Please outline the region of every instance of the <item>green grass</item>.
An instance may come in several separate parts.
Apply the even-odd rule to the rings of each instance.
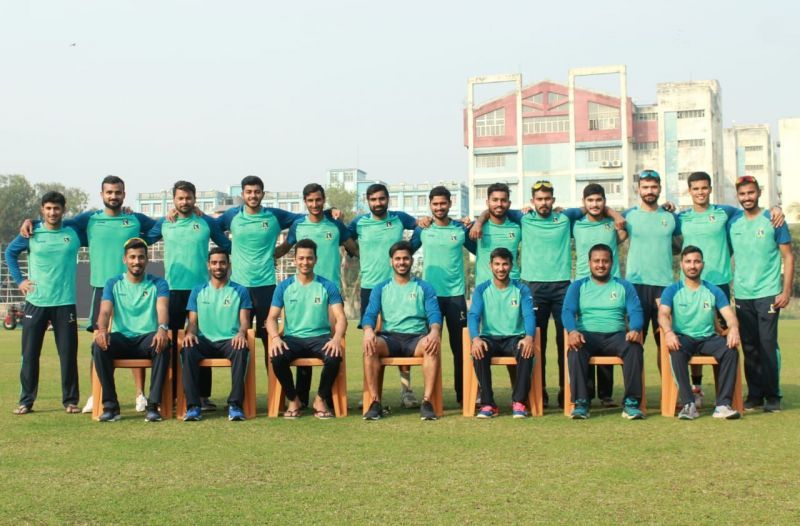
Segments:
[[[461,417],[454,400],[450,360],[445,367],[446,417],[438,422],[420,422],[417,411],[394,410],[391,417],[376,423],[362,422],[355,407],[362,379],[357,330],[351,330],[348,375],[352,416],[342,420],[319,421],[309,416],[293,421],[266,418],[264,359],[258,358],[259,419],[230,424],[221,411],[199,423],[166,422],[148,425],[134,412],[131,373],[117,372],[124,420],[102,426],[85,415],[65,415],[61,408],[57,358],[50,334],[43,353],[40,392],[34,414],[19,418],[10,413],[17,404],[20,330],[0,334],[0,523],[311,523],[444,523],[448,524],[517,523],[774,523],[797,524],[800,519],[800,414],[795,405],[800,396],[800,321],[782,321],[784,411],[779,414],[748,414],[742,421],[715,421],[706,408],[701,419],[690,423],[658,416],[659,383],[651,341],[646,352],[650,418],[635,423],[621,419],[618,411],[594,410],[588,422],[570,421],[553,408],[542,418],[517,421],[508,416],[509,387],[504,371],[496,370],[497,396],[505,411],[502,417],[489,422]],[[88,336],[81,333],[80,361],[83,398],[88,395]],[[226,369],[214,372],[214,399],[223,402],[229,385]],[[399,393],[395,372],[387,372],[386,403],[396,407]],[[556,386],[554,353],[547,383]],[[412,380],[420,393],[420,374],[415,369]],[[713,393],[709,369],[705,390]],[[617,397],[622,379],[617,371]]]

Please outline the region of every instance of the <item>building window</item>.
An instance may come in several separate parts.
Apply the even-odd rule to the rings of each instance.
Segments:
[[[594,149],[588,149],[588,161],[591,162],[614,161],[620,161],[620,148],[596,148]]]
[[[593,183],[599,184],[604,190],[607,196],[622,196],[623,181],[617,180],[596,180],[592,181],[579,181],[577,190],[578,194],[582,194],[583,190],[588,184]]]
[[[153,215],[158,216],[162,215],[162,204],[160,203],[155,203],[151,206],[153,206]]]
[[[487,155],[476,155],[476,168],[500,168],[506,166],[506,162],[507,154],[489,154]]]
[[[547,100],[548,106],[552,106],[564,101],[568,98],[566,95],[560,93],[552,92],[548,92]]]
[[[345,183],[349,183],[353,182],[353,173],[351,172],[348,172],[344,173],[344,181]]]
[[[452,206],[456,206],[458,202],[458,194],[455,193],[451,195],[451,204]]]
[[[620,126],[619,111],[617,108],[593,102],[589,102],[589,130],[597,130],[618,129]]]
[[[759,152],[763,150],[763,146],[761,145],[754,145],[752,146],[745,146],[745,152]]]
[[[701,147],[705,146],[705,139],[692,139],[688,140],[678,140],[678,147]]]
[[[142,204],[141,207],[141,212],[146,215],[149,215],[151,212],[151,205],[149,204]]]
[[[636,120],[641,121],[657,121],[657,113],[655,112],[644,112],[640,113],[636,113]]]
[[[340,182],[339,175],[340,175],[339,172],[331,172],[330,177],[330,182],[333,184],[339,183]]]
[[[523,99],[524,101],[540,105],[543,103],[543,93],[540,92],[528,97]]]
[[[748,171],[759,171],[764,169],[764,165],[762,164],[748,164],[750,165],[745,165],[745,170]]]
[[[537,134],[559,132],[569,132],[569,115],[558,115],[560,116],[536,117],[523,117],[523,134]]]
[[[646,142],[634,143],[634,150],[641,151],[648,151],[657,150],[659,147],[659,143],[656,141],[652,142]]]
[[[704,108],[699,110],[686,110],[677,112],[677,119],[703,118],[705,116],[705,112]]]
[[[395,209],[398,207],[398,198],[395,196],[391,196],[389,199],[389,204],[390,208]]]
[[[213,211],[214,207],[214,203],[212,202],[205,202],[203,205],[203,211],[205,212],[209,212]]]
[[[403,200],[403,210],[408,211],[408,210],[412,210],[413,206],[413,198],[410,196],[405,196]]]
[[[417,210],[421,210],[419,211],[425,210],[427,203],[427,197],[424,195],[420,195],[418,196],[417,197]]]
[[[488,185],[477,185],[476,184],[474,193],[475,199],[486,199],[488,194],[487,193]]]
[[[500,108],[480,116],[476,120],[476,137],[493,136],[501,136],[505,135],[505,108]]]
[[[687,181],[692,172],[679,172],[678,175],[678,180],[681,181]]]

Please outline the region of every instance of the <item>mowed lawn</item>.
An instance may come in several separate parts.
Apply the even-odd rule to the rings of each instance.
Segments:
[[[10,413],[17,403],[20,329],[0,333],[0,523],[43,523],[177,523],[208,524],[231,523],[314,524],[371,523],[438,524],[567,523],[800,524],[800,338],[800,321],[782,321],[784,412],[777,414],[753,413],[738,421],[717,421],[710,417],[710,399],[700,419],[689,423],[659,416],[660,383],[652,340],[646,349],[649,419],[632,422],[620,418],[619,410],[594,410],[589,421],[570,421],[552,406],[543,418],[515,420],[508,416],[509,388],[505,370],[495,369],[497,397],[504,414],[491,422],[461,417],[452,389],[452,363],[445,349],[445,418],[435,422],[420,422],[417,411],[398,410],[399,391],[396,372],[388,370],[385,402],[393,408],[391,416],[379,422],[363,422],[355,405],[363,382],[358,330],[351,330],[348,375],[351,417],[323,422],[307,416],[296,421],[266,418],[266,378],[262,352],[258,352],[258,419],[231,424],[221,410],[196,423],[171,421],[148,425],[133,409],[133,387],[129,371],[117,372],[124,418],[119,422],[101,425],[86,415],[66,415],[61,408],[58,362],[50,334],[43,353],[39,398],[33,414],[19,418]],[[81,333],[80,357],[82,403],[89,392],[88,334]],[[223,406],[229,384],[228,369],[215,369],[213,398]],[[548,384],[557,386],[554,342],[550,342]],[[706,393],[714,393],[711,369],[706,371]],[[421,396],[421,376],[416,369],[412,381]],[[621,397],[621,374],[617,370],[615,396]]]

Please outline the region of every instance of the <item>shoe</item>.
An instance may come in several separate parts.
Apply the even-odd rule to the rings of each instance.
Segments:
[[[763,401],[759,399],[760,400],[750,399],[746,399],[744,402],[744,412],[751,412],[759,409],[763,407]]]
[[[363,420],[379,420],[383,415],[383,409],[379,401],[376,400],[372,402],[367,411],[363,416]]]
[[[692,392],[694,396],[694,403],[697,408],[702,408],[704,400],[704,393],[699,385],[692,388]]]
[[[90,395],[84,407],[82,408],[81,413],[92,413],[93,411],[93,397],[91,396]]]
[[[81,412],[81,408],[80,408],[75,404],[68,404],[65,408],[65,412],[68,414],[77,414]]]
[[[430,401],[424,399],[420,407],[420,419],[426,421],[430,421],[437,420],[438,418]]]
[[[571,419],[588,419],[590,415],[589,414],[589,403],[587,400],[579,399],[575,401],[575,405],[570,415]]]
[[[496,406],[492,405],[484,405],[477,414],[477,418],[488,419],[493,418],[499,415],[499,410]]]
[[[522,419],[526,418],[530,416],[524,403],[518,402],[512,402],[512,417],[516,419]]]
[[[146,422],[159,422],[163,420],[161,414],[159,413],[157,405],[153,404],[152,405],[148,404],[146,408],[146,412],[145,419]]]
[[[135,403],[135,410],[140,413],[146,411],[147,405],[147,399],[143,394],[139,394],[136,398]]]
[[[201,410],[204,412],[212,412],[217,410],[218,406],[209,398],[201,398]]]
[[[408,409],[420,407],[420,403],[416,398],[413,392],[409,390],[403,393],[401,403],[404,408]]]
[[[118,410],[112,410],[108,409],[103,412],[99,418],[99,422],[112,422],[120,420],[121,416]]]
[[[601,407],[606,408],[615,408],[620,406],[615,402],[613,398],[602,398],[600,402]]]
[[[770,413],[781,412],[781,403],[779,398],[774,399],[768,399],[766,403],[764,404],[763,409],[764,412]]]
[[[712,416],[719,419],[731,419],[729,420],[739,419],[741,416],[739,412],[735,410],[730,406],[716,406]]]
[[[678,414],[678,418],[682,420],[693,420],[699,416],[695,403],[688,403],[683,406]]]
[[[228,421],[242,421],[246,420],[245,416],[241,407],[231,404],[228,409]]]
[[[622,417],[627,419],[632,420],[644,419],[644,414],[639,408],[639,403],[636,399],[630,398],[626,398],[624,404],[622,413]]]
[[[187,411],[184,417],[183,416],[183,421],[199,421],[202,419],[201,408],[195,405],[196,406],[190,406]]]

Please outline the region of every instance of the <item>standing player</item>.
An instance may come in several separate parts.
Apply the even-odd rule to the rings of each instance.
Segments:
[[[521,240],[521,229],[518,219],[516,222],[508,216],[510,205],[510,189],[506,183],[493,183],[487,189],[487,201],[488,221],[483,222],[480,217],[472,227],[470,233],[470,239],[478,240],[475,267],[475,282],[480,283],[492,279],[490,267],[490,254],[496,248],[502,247],[508,249],[514,257],[514,262],[510,276],[511,280],[520,279],[520,268],[518,262],[519,247]]]
[[[386,255],[393,244],[402,240],[404,230],[415,230],[416,220],[405,212],[388,210],[389,192],[385,185],[376,182],[366,189],[366,199],[371,213],[359,215],[349,224],[348,229],[353,240],[358,241],[359,251],[361,286],[360,295],[362,320],[366,311],[372,289],[392,276],[392,269],[387,260]],[[402,405],[408,408],[419,406],[411,388],[410,367],[400,367],[401,401]]]
[[[791,236],[785,224],[778,229],[772,225],[768,211],[763,211],[758,204],[761,193],[757,180],[750,175],[737,178],[736,186],[738,199],[744,211],[730,220],[729,226],[731,243],[733,248],[735,268],[734,277],[734,292],[736,308],[741,328],[745,375],[748,387],[745,410],[753,410],[763,404],[764,412],[775,412],[781,410],[780,369],[780,351],[778,343],[778,321],[780,310],[788,305],[791,298],[794,270],[794,258],[791,245]]]
[[[19,405],[13,412],[18,415],[23,415],[31,412],[38,393],[39,361],[44,337],[48,324],[52,322],[61,368],[62,403],[67,413],[79,413],[79,385],[77,363],[77,347],[78,343],[75,288],[76,278],[77,254],[83,240],[75,229],[63,226],[62,220],[66,205],[65,197],[59,192],[48,192],[42,197],[40,210],[43,221],[30,238],[17,236],[7,248],[4,256],[12,278],[26,298],[22,335],[22,362],[20,374],[21,387]],[[28,278],[23,277],[19,267],[19,256],[24,250],[28,252]]]
[[[463,336],[462,332],[466,322],[465,278],[463,256],[463,248],[474,254],[476,249],[475,244],[468,236],[466,228],[461,222],[452,220],[448,215],[452,204],[450,191],[445,186],[436,186],[429,193],[429,203],[433,219],[431,225],[424,229],[420,227],[416,228],[410,242],[415,252],[422,246],[424,251],[423,266],[423,280],[431,284],[436,292],[439,308],[446,322],[454,366],[454,387],[458,403],[462,402],[463,373],[462,369],[463,357],[461,352]]]

